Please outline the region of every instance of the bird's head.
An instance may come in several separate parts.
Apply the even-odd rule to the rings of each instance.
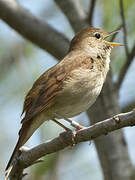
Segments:
[[[117,46],[123,46],[123,44],[112,42],[106,41],[105,39],[117,33],[118,33],[118,31],[108,32],[105,31],[97,28],[88,28],[83,30],[79,32],[78,32],[72,40],[70,46],[70,51],[76,49],[80,49],[84,50],[91,55],[97,56],[99,54],[110,54],[112,47]]]

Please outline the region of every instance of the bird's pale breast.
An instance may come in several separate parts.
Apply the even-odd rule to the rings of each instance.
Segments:
[[[104,79],[101,72],[99,72],[99,73],[89,69],[84,69],[80,68],[78,69],[77,69],[72,72],[72,76],[69,77],[64,83],[62,92],[59,95],[55,104],[54,110],[56,114],[59,114],[69,118],[79,114],[82,112],[86,111],[95,101],[101,90],[103,85]]]

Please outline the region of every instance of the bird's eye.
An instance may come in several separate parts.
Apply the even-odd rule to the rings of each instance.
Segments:
[[[95,36],[97,39],[100,39],[101,35],[98,33],[96,33]]]

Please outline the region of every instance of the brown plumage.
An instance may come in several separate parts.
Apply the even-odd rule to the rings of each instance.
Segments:
[[[113,43],[111,43],[104,41],[104,38],[110,35],[110,34],[106,32],[99,29],[93,28],[89,28],[84,30],[83,30],[76,35],[71,42],[70,48],[68,53],[63,60],[62,60],[39,77],[27,95],[24,102],[23,112],[25,115],[21,122],[22,126],[19,132],[19,139],[17,144],[14,150],[6,169],[7,170],[12,163],[13,160],[20,147],[25,144],[34,132],[44,121],[49,120],[56,118],[56,113],[67,117],[68,118],[76,115],[84,111],[92,105],[96,99],[100,92],[109,69],[109,65],[111,48]],[[96,37],[95,33],[100,34],[100,38]]]

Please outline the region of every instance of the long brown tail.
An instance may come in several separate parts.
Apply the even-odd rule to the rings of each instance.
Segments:
[[[20,147],[20,137],[15,147],[11,157],[6,167],[5,171],[9,170],[8,169],[11,165],[14,158]]]
[[[19,138],[14,150],[9,161],[5,170],[7,171],[8,169],[11,165],[13,161],[13,160],[15,157],[20,147],[24,145],[29,138],[30,138],[34,131],[32,132],[30,131],[31,127],[31,121],[27,121],[29,122],[26,122],[22,124],[22,127],[19,132]]]
[[[17,143],[11,157],[6,168],[6,172],[12,164],[14,157],[15,159],[16,154],[21,146],[23,146],[32,135],[39,126],[46,120],[49,120],[44,118],[46,117],[43,116],[43,120],[40,116],[35,119],[34,118],[27,121],[23,121],[22,128],[20,129],[18,142]]]

